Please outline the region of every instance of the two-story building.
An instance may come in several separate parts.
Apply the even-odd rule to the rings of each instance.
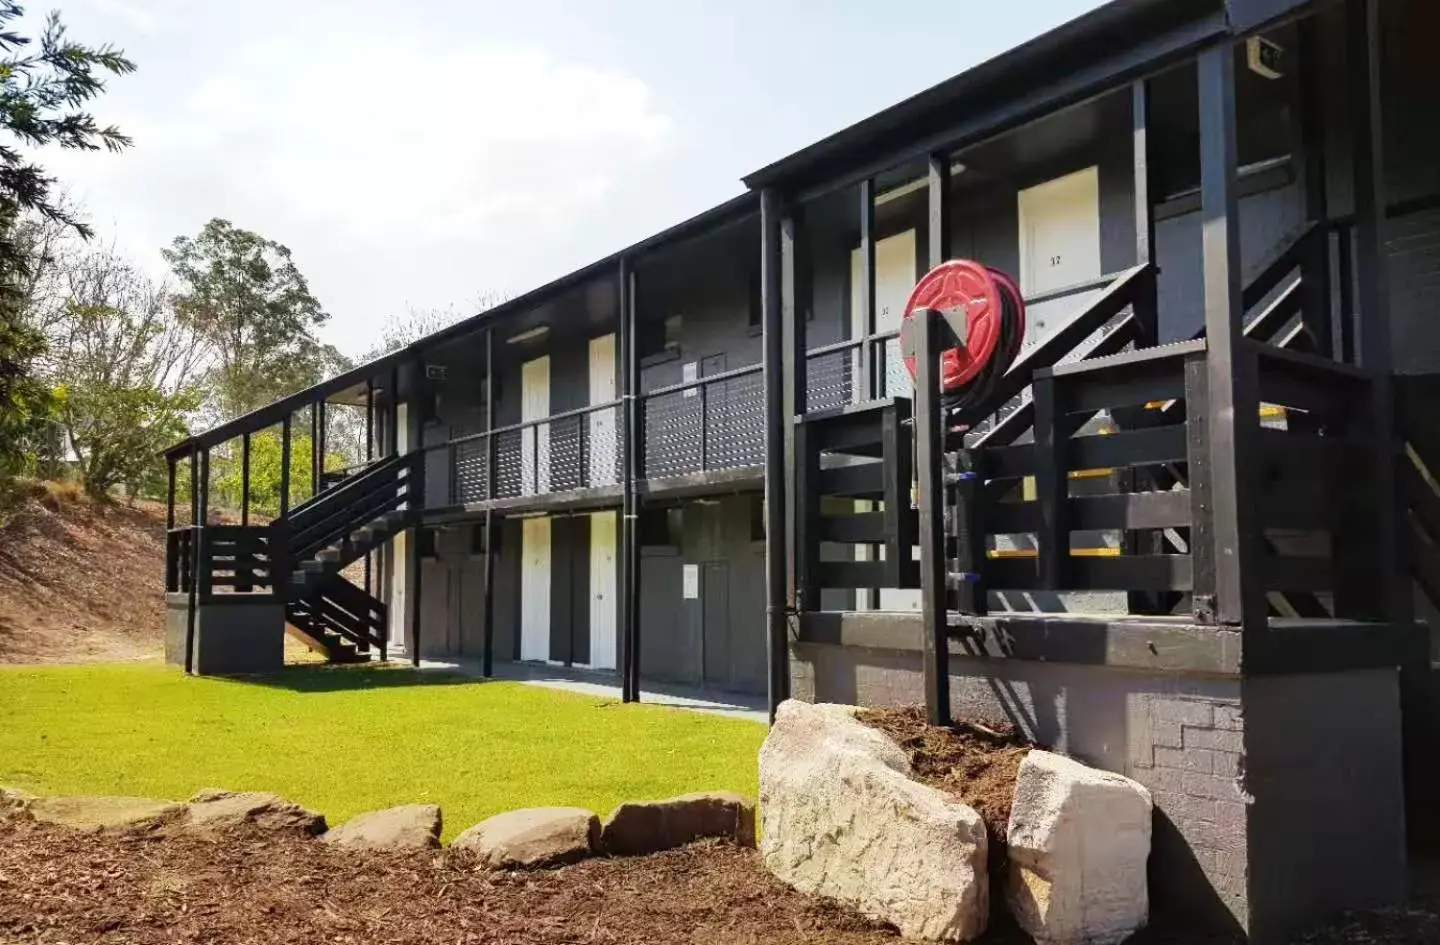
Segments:
[[[171,503],[170,652],[193,672],[257,670],[278,664],[283,627],[336,659],[463,657],[616,672],[628,701],[646,680],[853,703],[926,702],[937,721],[953,713],[1010,719],[1039,740],[1146,783],[1158,809],[1152,871],[1157,905],[1265,939],[1332,908],[1393,903],[1403,889],[1405,842],[1431,828],[1432,682],[1420,617],[1440,598],[1440,330],[1440,133],[1431,117],[1440,8],[1427,0],[1113,0],[1094,11],[747,176],[747,194],[413,345],[171,448],[172,483],[191,482],[189,512]],[[1024,348],[977,415],[938,414],[934,396],[917,396],[897,336],[913,287],[932,266],[962,256],[1008,272],[1026,301]],[[285,469],[323,464],[327,408],[364,413],[368,463],[316,494],[287,500],[273,524],[206,526],[211,454],[248,456],[254,435],[279,430]],[[288,446],[308,428],[308,456]]]

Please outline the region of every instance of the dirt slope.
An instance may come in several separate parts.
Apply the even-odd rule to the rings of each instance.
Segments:
[[[164,610],[163,585],[165,528],[163,505],[141,502],[135,507],[99,506],[68,490],[38,486],[0,529],[0,663],[66,662],[153,657],[161,654]]]

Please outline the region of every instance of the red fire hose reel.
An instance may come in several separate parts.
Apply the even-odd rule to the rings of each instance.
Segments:
[[[987,400],[992,385],[1010,368],[1020,351],[1024,336],[1025,312],[1023,299],[1013,280],[1007,274],[971,260],[950,260],[935,267],[918,282],[906,302],[899,336],[905,364],[913,380],[915,376],[914,334],[918,324],[917,312],[943,319],[957,343],[941,353],[941,389],[949,405],[977,407]]]

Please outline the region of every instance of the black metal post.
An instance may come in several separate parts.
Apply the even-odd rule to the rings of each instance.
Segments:
[[[639,701],[639,673],[638,669],[640,570],[638,531],[639,504],[636,489],[641,476],[640,463],[641,437],[638,410],[639,379],[636,343],[637,283],[632,261],[622,257],[617,274],[619,326],[620,382],[623,434],[621,440],[622,472],[622,498],[620,528],[619,660],[622,679],[622,701],[629,702]]]
[[[389,446],[388,455],[393,457],[400,455],[400,449],[398,425],[399,399],[399,370],[397,365],[391,369],[389,382],[386,431]]]
[[[791,207],[781,218],[779,238],[782,324],[780,328],[783,372],[780,385],[781,426],[784,448],[785,535],[787,552],[787,606],[790,614],[798,613],[815,604],[800,599],[796,551],[802,537],[797,534],[797,518],[795,426],[797,421],[807,410],[808,371],[807,349],[808,278],[802,232],[803,227],[798,208]],[[774,397],[773,389],[767,388],[770,397]],[[788,668],[788,645],[785,657]]]
[[[768,189],[761,192],[761,297],[766,399],[765,534],[767,590],[768,700],[771,721],[780,703],[788,698],[790,682],[787,607],[790,590],[790,567],[787,556],[785,502],[787,441],[784,402],[775,393],[786,388],[787,371],[784,331],[785,309],[782,273],[782,208],[779,194]]]
[[[167,531],[175,528],[176,512],[177,460],[173,457],[167,457],[167,513],[166,517],[167,525]]]
[[[486,678],[493,677],[494,649],[494,621],[495,617],[494,598],[496,540],[498,532],[497,522],[493,509],[487,507],[484,524],[483,617],[482,675]],[[495,424],[494,343],[494,327],[488,324],[485,331],[485,402],[486,496],[487,502],[495,497],[495,457],[493,429]]]
[[[185,649],[185,666],[188,673],[196,672],[197,661],[195,647],[198,625],[198,607],[202,599],[202,583],[206,584],[205,591],[209,590],[204,556],[205,530],[204,525],[208,517],[209,452],[205,450],[191,456],[192,484],[192,508],[195,515],[192,519],[190,587]]]
[[[410,651],[412,667],[418,667],[421,659],[420,652],[421,648],[422,578],[423,564],[422,555],[423,533],[426,527],[420,522],[418,510],[416,511],[411,533],[412,546],[409,550],[408,610],[411,629]],[[421,477],[416,476],[417,484]],[[423,487],[416,491],[423,491]]]
[[[241,523],[244,527],[249,525],[251,470],[251,433],[242,434],[241,479]]]
[[[1154,207],[1151,195],[1149,141],[1148,129],[1150,106],[1148,81],[1141,79],[1132,84],[1132,120],[1133,186],[1135,206],[1136,244],[1136,263],[1141,264],[1154,262]],[[1158,312],[1153,292],[1147,294],[1143,310],[1141,304],[1135,305],[1135,313],[1144,334],[1144,341],[1138,347],[1158,345]]]
[[[928,260],[932,268],[950,259],[951,228],[950,223],[950,163],[948,158],[940,155],[930,155],[927,180],[928,186]]]
[[[311,442],[310,441],[311,497],[319,493],[320,465],[320,454],[319,449],[321,418],[320,402],[311,403],[310,412]]]
[[[1386,251],[1383,242],[1386,193],[1380,77],[1380,30],[1378,0],[1348,0],[1346,11],[1346,34],[1355,200],[1355,286],[1358,329],[1356,360],[1371,376],[1371,393],[1368,452],[1380,461],[1372,463],[1375,519],[1375,597],[1370,610],[1376,617],[1401,624],[1412,620],[1413,600],[1409,575],[1402,572],[1396,523],[1403,520],[1397,498],[1395,475],[1398,448],[1393,427],[1393,358]]]
[[[282,420],[281,435],[281,464],[279,488],[279,514],[282,519],[288,514],[290,501],[292,446],[292,420],[293,414],[287,413]]]
[[[867,178],[859,184],[860,274],[860,295],[855,301],[861,338],[868,339],[876,333],[875,242],[874,198],[875,188],[873,179]],[[878,396],[880,370],[875,355],[874,346],[867,341],[859,347],[859,401],[868,401]]]
[[[1244,341],[1238,210],[1235,58],[1231,44],[1225,43],[1203,51],[1198,58],[1203,284],[1207,354],[1208,436],[1212,500],[1215,592],[1212,601],[1194,594],[1196,619],[1241,627],[1247,632],[1263,632],[1267,627],[1267,608],[1261,571],[1262,537],[1258,524],[1259,501],[1255,464],[1259,427],[1256,359]]]
[[[927,713],[931,725],[947,725],[951,722],[948,658],[947,562],[946,558],[943,490],[944,458],[943,420],[940,399],[938,317],[923,309],[916,317],[920,319],[916,334],[914,428],[917,485],[923,658]]]
[[[366,408],[365,433],[365,457],[367,464],[374,459],[374,396],[375,386],[373,378],[367,378],[366,385]]]
[[[1301,318],[1309,333],[1317,354],[1330,358],[1333,353],[1330,290],[1329,220],[1325,152],[1325,105],[1323,98],[1326,71],[1320,59],[1320,24],[1317,16],[1309,16],[1297,22],[1299,117],[1297,143],[1302,158],[1300,165],[1307,220],[1321,224],[1311,235],[1301,262],[1303,300]]]

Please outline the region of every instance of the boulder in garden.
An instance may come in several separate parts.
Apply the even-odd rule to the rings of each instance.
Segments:
[[[470,828],[457,837],[452,846],[475,853],[487,867],[494,869],[530,868],[574,862],[592,855],[600,839],[600,823],[597,815],[586,809],[566,807],[545,807],[516,810],[493,816]]]
[[[732,840],[743,846],[755,846],[755,816],[753,803],[743,796],[732,792],[704,792],[684,795],[664,800],[626,802],[616,807],[603,826],[600,846],[607,854],[636,855],[662,851],[685,845],[703,838],[716,837]]]
[[[231,829],[249,826],[269,830],[294,830],[314,835],[323,833],[327,827],[324,816],[306,809],[280,796],[265,792],[234,792],[208,788],[196,794],[187,804],[183,825],[190,831],[203,834],[218,834]]]
[[[768,870],[799,891],[833,899],[877,920],[889,922],[908,938],[959,941],[974,939],[986,929],[988,913],[987,838],[983,821],[975,810],[944,793],[912,780],[907,754],[886,736],[856,720],[850,707],[807,704],[791,700],[782,704],[760,753],[761,853]]]
[[[1121,775],[1095,769],[1067,757],[1040,750],[1031,750],[1020,766],[1008,831],[1007,901],[1019,925],[1041,945],[1103,945],[1121,942],[1147,922],[1149,908],[1146,868],[1151,842],[1152,799],[1145,787]]]
[[[410,804],[361,814],[325,833],[322,839],[335,845],[357,849],[411,851],[437,848],[442,827],[442,814],[438,804]]]
[[[35,798],[29,801],[26,808],[33,819],[39,822],[83,830],[121,830],[138,827],[152,826],[175,817],[184,811],[184,805],[164,800],[122,796],[56,796]]]

